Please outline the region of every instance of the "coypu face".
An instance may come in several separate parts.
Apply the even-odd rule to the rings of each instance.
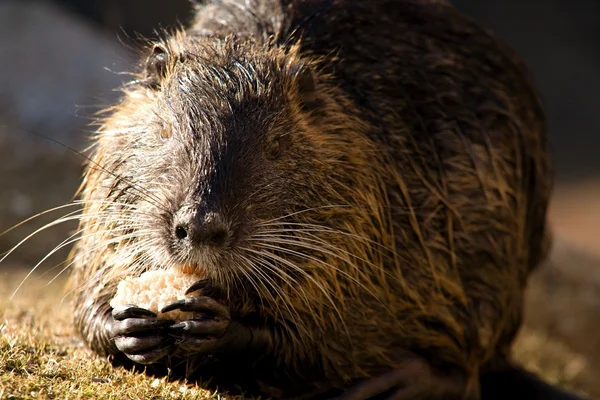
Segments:
[[[195,265],[222,282],[232,281],[228,277],[261,269],[257,274],[282,276],[297,273],[301,266],[324,258],[325,248],[342,248],[349,235],[334,235],[338,225],[365,225],[364,219],[348,217],[350,211],[364,208],[349,205],[355,201],[362,202],[359,176],[369,170],[368,143],[357,146],[353,136],[360,125],[339,111],[329,113],[339,102],[328,104],[330,95],[308,66],[294,54],[235,40],[209,44],[197,39],[179,39],[169,43],[156,45],[148,59],[144,77],[109,118],[99,140],[98,162],[111,172],[102,185],[88,184],[88,188],[101,186],[112,188],[99,196],[112,201],[117,212],[109,217],[113,232],[126,231],[131,237],[129,274],[177,265]],[[122,241],[118,241],[121,254],[125,252]],[[121,229],[113,229],[119,223],[125,224]],[[355,181],[349,184],[348,173]]]
[[[157,76],[166,66],[156,65],[174,55],[160,54],[160,59],[153,63],[155,100],[156,113],[161,116],[150,134],[155,140],[147,142],[148,150],[156,154],[141,170],[153,170],[152,176],[165,175],[163,210],[156,210],[156,232],[160,232],[161,261],[167,254],[178,263],[197,265],[211,269],[240,268],[231,264],[231,253],[253,245],[249,240],[258,225],[298,210],[302,178],[308,174],[314,154],[300,127],[294,121],[296,111],[289,104],[293,84],[312,95],[312,71],[298,67],[287,70],[272,60],[243,60],[241,54],[226,54],[223,59],[208,56],[204,59],[189,51],[173,57],[179,58],[168,77]]]

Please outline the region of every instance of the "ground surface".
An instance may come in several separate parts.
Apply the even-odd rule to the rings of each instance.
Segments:
[[[59,279],[48,285],[50,275],[30,277],[11,301],[10,298],[17,285],[23,281],[25,270],[5,275],[0,284],[0,399],[154,399],[204,399],[217,398],[217,394],[208,392],[195,385],[156,379],[140,373],[133,373],[120,368],[114,368],[105,360],[96,356],[86,349],[73,333],[68,302],[63,300],[63,281]],[[516,358],[530,369],[541,374],[550,382],[591,394],[600,394],[594,386],[594,374],[587,359],[569,349],[565,344],[539,330],[531,328],[523,331],[516,346]]]
[[[182,382],[170,383],[138,373],[132,373],[120,368],[113,368],[106,360],[93,356],[73,334],[69,308],[66,302],[61,305],[63,281],[56,281],[48,286],[49,276],[31,278],[13,300],[9,299],[17,284],[21,282],[24,276],[22,271],[5,276],[0,283],[0,399],[182,399],[208,399],[217,397],[194,385],[187,385]]]

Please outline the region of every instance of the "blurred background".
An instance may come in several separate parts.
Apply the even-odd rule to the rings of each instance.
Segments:
[[[157,29],[175,27],[190,20],[191,2],[187,0],[0,0],[0,233],[28,217],[70,201],[79,184],[83,155],[76,153],[86,148],[94,113],[118,100],[117,86],[129,78],[122,73],[135,69],[139,38],[154,38]],[[557,237],[600,257],[600,35],[600,0],[554,0],[534,1],[512,0],[453,0],[453,5],[507,42],[519,52],[533,72],[545,103],[557,181],[550,212],[550,220]],[[581,267],[585,262],[563,254],[570,261],[549,269],[543,284],[533,288],[544,295],[530,300],[530,309],[549,299],[582,296],[586,315],[600,319],[600,271]],[[0,265],[0,272],[21,266],[30,268],[71,233],[77,225],[71,222],[47,229],[46,234],[37,235]],[[574,349],[584,352],[594,348],[600,361],[600,335],[587,335],[587,341],[581,337],[581,331],[598,332],[590,325],[539,320],[538,324],[561,332],[562,338],[568,338]],[[75,209],[65,208],[48,214],[0,236],[0,253],[11,248],[34,230]],[[64,260],[68,245],[44,263],[46,270]],[[574,314],[572,307],[561,300],[565,314]],[[588,281],[588,291],[580,290],[580,281]],[[59,271],[55,267],[50,277]]]

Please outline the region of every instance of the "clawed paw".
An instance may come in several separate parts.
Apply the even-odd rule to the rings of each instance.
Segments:
[[[195,292],[200,292],[198,297],[190,297],[176,301],[162,308],[160,312],[164,313],[175,310],[179,310],[192,313],[192,318],[170,325],[167,330],[169,336],[173,338],[178,348],[188,352],[210,353],[217,350],[227,332],[230,325],[231,317],[229,307],[212,297],[222,294],[208,280],[202,280],[193,284],[185,293],[189,294]]]
[[[174,310],[178,310],[191,313],[190,319],[182,321],[158,319],[156,314],[148,310],[132,305],[121,306],[112,310],[113,319],[110,332],[117,348],[133,361],[144,364],[154,363],[168,354],[188,356],[194,353],[208,354],[247,347],[251,337],[249,329],[231,320],[230,308],[215,298],[223,299],[222,292],[206,280],[195,282],[185,293],[197,295],[170,303],[161,309],[160,313],[167,313]]]
[[[110,327],[110,334],[118,350],[122,352],[129,358],[135,362],[143,364],[152,364],[168,354],[173,345],[174,341],[167,333],[167,327],[172,326],[175,321],[158,319],[154,312],[132,305],[125,305],[123,306],[115,307],[112,311],[113,320]]]

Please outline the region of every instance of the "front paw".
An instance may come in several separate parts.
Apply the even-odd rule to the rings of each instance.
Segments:
[[[173,338],[179,350],[188,355],[192,353],[201,353],[208,354],[235,349],[249,342],[249,331],[245,328],[231,319],[230,307],[210,296],[218,296],[222,294],[207,281],[199,281],[192,285],[187,293],[199,291],[198,296],[177,301],[166,306],[160,311],[164,313],[177,309],[187,312],[193,312],[193,318],[174,324],[167,328],[169,336]]]
[[[168,354],[173,345],[174,341],[167,333],[167,327],[173,324],[173,321],[157,319],[156,314],[148,310],[132,305],[118,306],[112,310],[112,316],[113,320],[108,331],[118,350],[125,354],[128,358],[137,363],[144,364],[149,364],[154,363]]]

